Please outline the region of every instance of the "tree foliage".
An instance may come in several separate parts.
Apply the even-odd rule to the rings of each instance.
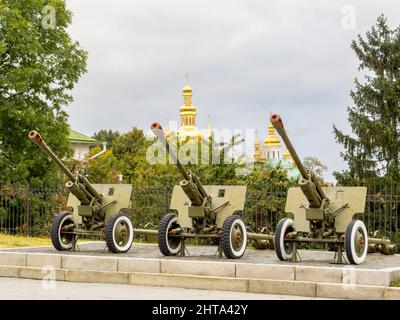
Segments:
[[[93,134],[92,138],[97,139],[95,140],[106,142],[106,146],[107,148],[111,148],[115,140],[121,135],[119,131],[114,131],[110,129],[109,130],[101,129],[101,130]]]
[[[355,80],[355,89],[350,93],[355,105],[348,108],[348,120],[352,129],[353,135],[345,134],[334,126],[334,132],[337,142],[344,146],[345,151],[340,154],[348,165],[348,170],[334,173],[339,183],[344,184],[367,183],[373,180],[380,180],[388,182],[400,180],[399,164],[400,148],[399,140],[400,125],[400,26],[392,30],[388,27],[386,18],[382,15],[377,20],[376,24],[363,38],[360,34],[357,39],[353,41],[351,46],[360,61],[359,70],[363,71],[364,81]]]
[[[117,175],[123,175],[123,183],[131,183],[137,188],[166,188],[170,189],[179,182],[182,178],[174,163],[164,163],[150,164],[146,156],[147,150],[157,139],[146,139],[141,129],[133,128],[132,130],[119,136],[114,142],[111,149],[97,158],[88,161],[87,172],[90,180],[97,183],[115,183]],[[237,174],[237,170],[242,165],[232,161],[228,161],[230,152],[235,145],[242,140],[235,138],[229,143],[217,143],[210,137],[209,141],[204,140],[194,141],[181,141],[177,143],[178,151],[184,146],[191,145],[198,153],[192,154],[188,151],[186,168],[197,174],[203,184],[226,185],[245,185],[259,189],[271,189],[275,186],[288,186],[290,182],[285,169],[256,165],[252,171],[247,175],[242,176]],[[200,150],[207,150],[208,154],[201,154]],[[95,153],[100,150],[93,149],[90,155]],[[212,158],[219,160],[212,164]],[[170,141],[175,138],[172,134]],[[184,148],[190,151],[191,148]]]
[[[58,176],[57,171],[53,165],[49,166],[49,159],[32,143],[27,138],[30,130],[36,129],[43,135],[56,154],[62,157],[70,152],[69,145],[67,138],[68,133],[67,116],[62,107],[71,102],[72,98],[69,92],[77,82],[80,76],[85,72],[87,55],[86,51],[82,50],[77,42],[72,41],[67,31],[72,15],[66,8],[65,0],[1,0],[0,5],[0,173],[0,185],[9,184],[18,184],[45,185],[54,184]],[[46,5],[51,5],[55,10],[55,28],[44,28],[42,22],[44,18],[43,10]]]

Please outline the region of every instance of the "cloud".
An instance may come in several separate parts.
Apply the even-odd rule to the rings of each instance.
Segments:
[[[400,17],[396,1],[318,1],[307,0],[291,1],[285,0],[263,1],[202,1],[158,0],[142,1],[68,0],[67,4],[74,14],[73,24],[70,28],[71,36],[89,51],[88,71],[73,91],[75,101],[66,108],[71,126],[82,133],[91,134],[103,128],[125,131],[135,126],[145,129],[154,121],[179,120],[178,110],[182,102],[181,90],[185,82],[184,74],[189,71],[189,81],[194,91],[193,103],[198,107],[198,124],[202,129],[207,127],[207,116],[211,115],[213,128],[256,128],[262,138],[265,134],[269,112],[279,112],[286,122],[294,144],[298,149],[300,156],[317,156],[329,168],[328,178],[332,179],[331,171],[346,168],[339,155],[341,148],[335,143],[332,131],[333,124],[350,132],[346,119],[346,107],[352,103],[349,97],[357,71],[358,62],[350,47],[352,39],[368,30],[381,12],[387,15],[392,26]],[[355,6],[356,29],[346,29],[342,27],[343,14],[341,9],[346,5]]]

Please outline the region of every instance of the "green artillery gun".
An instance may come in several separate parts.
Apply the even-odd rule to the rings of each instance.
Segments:
[[[166,256],[177,255],[185,256],[185,238],[210,238],[218,243],[219,257],[222,257],[222,250],[227,258],[232,259],[240,258],[244,254],[247,244],[247,233],[245,225],[241,217],[235,213],[244,210],[247,186],[218,186],[214,185],[204,186],[200,183],[199,178],[192,172],[185,169],[175,153],[170,147],[159,123],[152,123],[151,129],[176,164],[183,178],[178,185],[174,187],[171,200],[170,209],[178,212],[178,214],[170,213],[163,217],[159,225],[158,236],[158,243],[161,253]]]
[[[64,185],[69,191],[67,206],[73,210],[59,213],[54,219],[51,228],[51,238],[53,246],[59,251],[76,250],[76,245],[77,237],[81,235],[86,236],[99,236],[104,237],[109,250],[115,253],[126,252],[131,248],[134,235],[134,231],[132,223],[126,214],[120,211],[129,207],[132,191],[132,186],[127,184],[90,184],[86,177],[78,170],[71,172],[53,152],[47,145],[40,134],[36,131],[29,132],[29,139],[37,145],[43,152],[47,154],[68,178],[70,180]]]
[[[277,256],[281,260],[297,261],[298,257],[297,247],[299,243],[324,243],[336,251],[334,259],[334,263],[342,263],[346,262],[343,252],[345,251],[348,261],[352,264],[359,264],[364,263],[369,246],[386,254],[394,253],[394,245],[386,238],[369,238],[365,224],[361,220],[353,219],[355,214],[364,212],[366,200],[367,187],[322,187],[318,181],[314,173],[309,171],[304,167],[290,141],[284,127],[281,117],[275,113],[269,117],[272,124],[282,138],[294,161],[301,175],[299,182],[299,187],[289,189],[286,203],[285,212],[294,214],[294,219],[286,218],[279,221],[275,233],[275,248]]]

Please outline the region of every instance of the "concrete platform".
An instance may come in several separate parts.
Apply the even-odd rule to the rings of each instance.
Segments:
[[[152,244],[134,243],[129,252],[115,255],[109,252],[104,242],[88,242],[79,245],[79,251],[73,252],[62,252],[63,255],[87,255],[94,256],[144,258],[155,259],[172,260],[176,259],[194,261],[213,261],[234,263],[275,264],[283,265],[316,266],[335,268],[339,265],[329,263],[333,260],[334,253],[327,251],[305,250],[298,250],[303,262],[282,262],[277,258],[274,250],[256,250],[252,248],[248,248],[242,258],[235,260],[226,259],[226,258],[219,259],[216,253],[217,246],[187,246],[190,256],[180,257],[165,257],[160,252],[157,244]],[[387,268],[393,268],[400,267],[400,254],[388,256],[378,253],[368,254],[365,264],[359,265],[351,265],[352,268],[381,270]],[[37,253],[60,254],[60,252],[49,246],[50,247],[39,247],[0,249],[0,252],[14,252]]]
[[[358,266],[329,264],[333,257],[333,252],[304,250],[299,251],[304,262],[291,263],[278,261],[273,250],[260,250],[248,249],[243,257],[237,260],[221,259],[216,255],[216,247],[206,246],[188,246],[189,257],[165,257],[161,255],[156,244],[135,244],[129,252],[124,254],[110,254],[102,241],[80,244],[78,252],[59,252],[51,247],[8,249],[0,250],[0,276],[36,279],[43,279],[48,269],[53,267],[53,276],[60,281],[103,283],[116,283],[140,285],[243,292],[348,299],[400,299],[400,288],[389,288],[391,281],[400,278],[400,255],[386,256],[379,254],[370,254],[364,264]]]

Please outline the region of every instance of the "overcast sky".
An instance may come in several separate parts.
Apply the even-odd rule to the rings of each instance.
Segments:
[[[349,94],[357,73],[358,62],[350,46],[352,39],[370,29],[381,12],[388,17],[390,27],[396,27],[400,22],[399,0],[359,1],[276,0],[230,1],[150,0],[143,1],[123,0],[67,0],[68,6],[75,16],[69,33],[89,52],[88,73],[83,76],[73,92],[74,102],[66,108],[70,116],[69,121],[73,129],[89,135],[101,129],[112,129],[124,132],[135,126],[146,130],[154,120],[165,124],[167,119],[178,121],[186,72],[194,92],[193,102],[198,110],[198,128],[205,129],[209,114],[214,128],[257,129],[261,138],[265,139],[269,113],[281,113],[300,157],[315,156],[328,166],[327,178],[332,180],[331,171],[347,168],[339,156],[341,148],[335,141],[332,132],[333,124],[349,133],[346,107],[352,104]]]

